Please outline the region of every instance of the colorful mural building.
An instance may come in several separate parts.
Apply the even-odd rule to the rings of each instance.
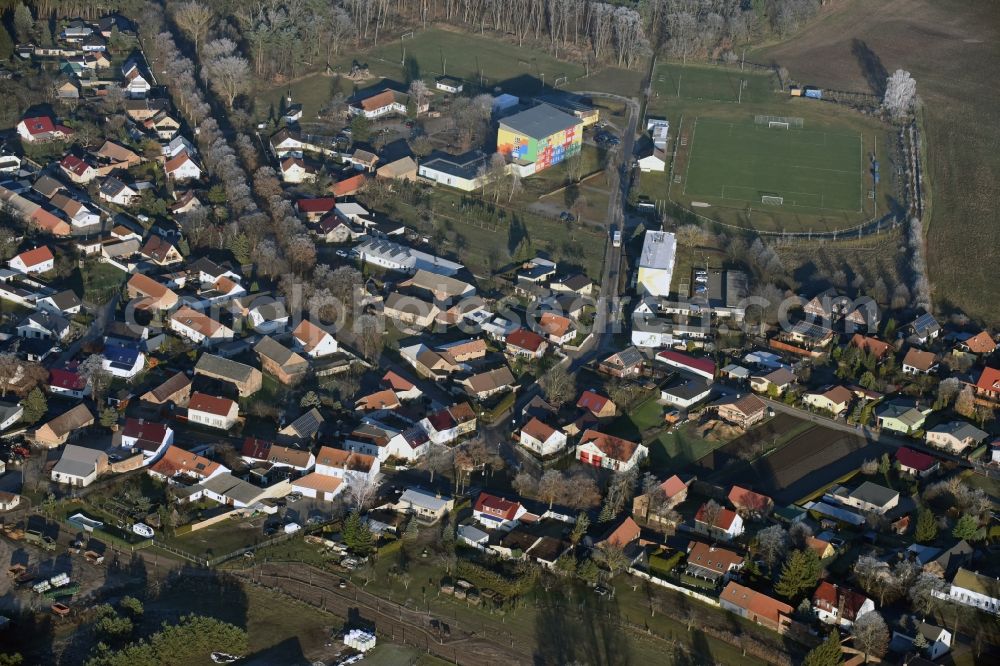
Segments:
[[[513,168],[522,176],[530,175],[556,164],[580,151],[583,137],[583,123],[581,119],[546,104],[539,105],[500,120],[497,141],[497,150],[510,159]]]

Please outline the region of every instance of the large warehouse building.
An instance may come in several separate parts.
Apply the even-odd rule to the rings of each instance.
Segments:
[[[640,256],[637,280],[637,288],[640,295],[648,295],[658,297],[665,297],[669,295],[676,254],[676,239],[674,233],[658,231],[646,231],[642,251]]]

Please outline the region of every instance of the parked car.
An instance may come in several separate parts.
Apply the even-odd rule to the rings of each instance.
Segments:
[[[576,222],[576,216],[571,213],[567,211],[563,211],[559,217],[560,221],[567,222]]]

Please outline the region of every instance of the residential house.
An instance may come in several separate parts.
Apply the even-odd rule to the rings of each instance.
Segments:
[[[347,486],[342,478],[313,472],[292,481],[292,486],[296,492],[308,497],[325,501],[334,501],[338,495],[346,490]]]
[[[688,575],[705,580],[717,585],[721,582],[727,582],[734,573],[743,569],[744,559],[742,555],[727,549],[711,545],[698,541],[690,541],[688,547],[688,556],[685,571]]]
[[[454,77],[446,76],[441,76],[435,79],[435,89],[454,94],[462,93],[463,87],[463,83],[461,80]]]
[[[279,435],[296,440],[303,441],[314,439],[318,434],[323,423],[324,419],[318,410],[314,407],[301,415],[289,424],[279,430]]]
[[[7,263],[12,270],[25,274],[38,274],[47,272],[54,269],[54,264],[55,258],[48,246],[43,246],[22,252],[9,259]]]
[[[300,471],[307,471],[315,465],[315,457],[308,451],[295,448],[280,446],[270,441],[246,436],[240,450],[241,459],[250,464],[265,462],[277,467],[286,467]]]
[[[463,265],[384,238],[368,237],[354,248],[354,252],[366,263],[388,269],[412,274],[421,269],[437,274],[453,276],[463,269]]]
[[[832,557],[836,554],[836,549],[831,542],[825,540],[814,536],[808,536],[805,540],[806,547],[814,552],[820,560],[823,560]]]
[[[802,399],[804,403],[816,409],[823,410],[832,414],[833,416],[838,417],[846,413],[854,397],[853,392],[842,386],[833,386],[817,392],[807,392],[803,394]]]
[[[673,475],[661,483],[657,487],[652,493],[636,495],[633,500],[632,515],[646,522],[669,526],[673,526],[673,521],[668,518],[669,511],[687,499],[688,486],[678,475]]]
[[[378,457],[331,447],[324,446],[319,449],[316,458],[315,473],[340,478],[349,484],[356,481],[375,482],[379,476],[380,464]]]
[[[587,411],[598,419],[609,419],[615,417],[618,412],[616,404],[609,398],[588,389],[582,393],[576,404],[576,408]]]
[[[687,409],[709,398],[712,392],[712,386],[700,377],[693,377],[686,375],[682,375],[661,389],[661,399],[667,403],[683,409]]]
[[[394,392],[399,400],[413,400],[423,396],[422,392],[414,383],[391,370],[382,377],[382,383]]]
[[[69,332],[69,321],[59,313],[55,313],[47,310],[40,310],[27,314],[16,327],[18,337],[30,339],[58,341],[63,339]]]
[[[143,370],[146,359],[145,354],[132,344],[116,343],[106,343],[102,353],[102,366],[104,370],[113,376],[121,379],[130,380]]]
[[[268,335],[283,332],[288,325],[289,317],[284,302],[277,300],[257,299],[254,305],[247,310],[247,317],[255,333]]]
[[[973,388],[977,398],[990,406],[996,406],[1000,401],[1000,369],[989,367],[984,367],[980,374],[978,379]]]
[[[941,462],[932,456],[916,450],[905,447],[899,447],[895,453],[895,458],[899,466],[899,470],[902,474],[906,474],[923,478],[928,476],[939,470]]]
[[[401,404],[395,393],[390,389],[383,389],[362,397],[355,401],[355,410],[360,411],[391,410],[399,408]]]
[[[191,394],[192,380],[183,372],[178,372],[155,388],[142,395],[142,400],[155,405],[163,405],[169,403],[182,407],[188,404]]]
[[[280,162],[280,171],[284,182],[296,184],[314,181],[319,173],[317,167],[313,164],[300,157],[287,157]]]
[[[570,342],[577,336],[577,330],[575,324],[567,317],[547,311],[542,313],[536,325],[538,331],[546,336],[549,341],[553,344],[561,346]]]
[[[420,421],[419,425],[425,432],[432,442],[438,444],[449,444],[460,437],[475,431],[477,424],[477,415],[468,402],[460,402],[432,413]]]
[[[165,311],[173,309],[178,304],[178,296],[175,292],[151,278],[141,273],[136,273],[129,278],[127,285],[127,294],[130,299],[139,299],[135,306],[140,309]]]
[[[515,377],[505,365],[499,368],[473,374],[457,383],[465,387],[467,393],[478,400],[484,400],[494,395],[511,389],[515,383]]]
[[[774,509],[774,502],[770,497],[752,491],[737,485],[733,485],[727,497],[729,501],[741,515],[758,517],[767,515]]]
[[[50,116],[36,116],[23,118],[16,126],[16,130],[22,141],[29,144],[44,143],[63,140],[73,135],[73,130],[57,123]]]
[[[158,266],[167,266],[182,262],[184,258],[174,244],[158,235],[152,234],[147,240],[140,250],[140,254],[145,259]]]
[[[254,351],[257,355],[263,370],[276,378],[282,383],[288,385],[296,384],[305,377],[309,369],[309,361],[266,335],[254,346]]]
[[[875,605],[873,600],[858,592],[823,580],[814,593],[812,600],[813,610],[818,618],[824,623],[838,625],[848,629],[852,627],[856,619],[869,612],[875,611]]]
[[[616,471],[624,471],[636,466],[647,456],[648,450],[644,445],[589,429],[583,433],[576,448],[575,458],[586,464]]]
[[[845,495],[838,496],[844,504],[857,508],[865,512],[871,512],[881,515],[886,513],[898,505],[900,493],[866,480],[862,485]]]
[[[94,154],[99,160],[101,165],[98,170],[98,175],[105,176],[116,170],[127,170],[142,163],[143,159],[141,156],[130,149],[122,145],[109,140],[106,140],[99,150]]]
[[[296,200],[295,205],[296,211],[300,214],[304,216],[307,221],[313,222],[317,222],[328,215],[333,212],[336,202],[336,197],[301,198]]]
[[[146,97],[150,91],[152,87],[147,77],[143,74],[138,65],[133,59],[124,64],[122,68],[123,86],[126,96],[131,99],[142,99]]]
[[[952,643],[952,631],[921,621],[916,628],[917,632],[923,637],[925,645],[922,649],[915,648],[914,643],[917,637],[898,631],[894,630],[890,650],[897,644],[907,644],[919,654],[926,655],[930,662],[919,657],[906,662],[907,666],[920,666],[934,663],[950,651]]]
[[[755,395],[749,394],[742,396],[737,394],[736,398],[717,403],[716,411],[720,419],[737,426],[745,430],[764,419],[767,411],[765,403]]]
[[[521,517],[528,513],[527,509],[519,502],[506,499],[482,491],[478,497],[474,506],[473,516],[476,521],[489,529],[511,530],[518,524]]]
[[[19,421],[24,412],[21,404],[2,401],[0,401],[0,431],[4,431]],[[3,467],[0,467],[0,475],[3,475]]]
[[[483,185],[483,172],[488,163],[489,157],[480,150],[473,150],[462,154],[454,155],[440,151],[433,152],[419,164],[418,171],[419,176],[436,184],[445,185],[464,191],[474,191]]]
[[[187,306],[183,306],[169,316],[168,325],[171,330],[197,344],[203,344],[210,345],[233,339],[235,335],[234,331],[206,315]]]
[[[567,444],[566,435],[561,430],[554,428],[537,418],[533,418],[524,425],[519,432],[519,444],[534,453],[541,456],[549,456],[562,452]]]
[[[200,375],[232,384],[236,387],[241,398],[250,396],[262,388],[263,379],[261,371],[248,365],[215,355],[203,353],[195,366],[195,375]]]
[[[155,460],[165,452],[166,448],[173,444],[174,436],[174,430],[164,423],[131,418],[126,419],[121,438],[121,445],[126,448],[139,449],[147,462]]]
[[[927,374],[936,370],[937,366],[936,356],[934,353],[921,350],[912,346],[907,352],[902,362],[902,372],[906,374]]]
[[[298,345],[309,357],[318,358],[338,352],[338,343],[332,334],[319,326],[307,320],[302,320],[293,332],[293,336]]]
[[[167,481],[172,481],[185,477],[200,481],[205,481],[221,474],[227,474],[230,470],[221,464],[180,448],[175,445],[170,445],[155,464],[147,468],[147,472],[153,477]]]
[[[608,546],[618,548],[624,548],[638,539],[641,533],[641,529],[637,523],[630,517],[626,516],[610,528],[598,539],[594,543],[595,547]]]
[[[385,299],[383,306],[383,313],[386,317],[399,322],[403,325],[418,329],[424,329],[432,325],[441,312],[436,304],[422,300],[416,297],[401,294],[397,292],[391,292]]]
[[[879,405],[875,412],[879,428],[897,432],[903,434],[910,434],[922,429],[927,415],[931,413],[932,409],[922,409],[908,400],[895,400]]]
[[[34,433],[34,441],[37,445],[47,448],[54,448],[64,443],[72,436],[78,436],[83,428],[93,425],[94,421],[94,416],[86,406],[81,403],[66,411],[36,429]]]
[[[996,615],[1000,615],[1000,582],[994,578],[959,567],[946,594],[935,592],[934,596]]]
[[[374,172],[379,159],[377,155],[369,151],[361,149],[356,149],[352,155],[347,160],[356,170],[368,172]]]
[[[204,393],[196,392],[190,396],[188,407],[188,420],[193,423],[223,430],[229,430],[237,423],[239,415],[239,409],[236,402],[227,398],[208,395]]]
[[[20,495],[13,493],[4,491],[0,491],[0,512],[10,511],[19,506],[21,499]]]
[[[103,200],[122,206],[127,206],[131,204],[133,200],[139,197],[139,191],[135,188],[126,184],[115,176],[108,176],[103,181],[99,190],[99,197]]]
[[[941,331],[941,326],[933,316],[925,312],[904,328],[914,342],[918,344],[925,345],[937,338]]]
[[[73,182],[79,184],[86,184],[98,176],[98,170],[86,160],[70,154],[65,156],[59,161],[59,165],[65,175]]]
[[[68,444],[64,448],[60,459],[52,469],[51,478],[54,482],[69,485],[80,488],[87,487],[96,480],[99,475],[109,469],[109,459],[105,452],[85,447]]]
[[[850,345],[866,353],[870,354],[878,361],[884,359],[890,352],[892,348],[891,345],[876,338],[855,333],[851,339]]]
[[[707,502],[699,508],[694,518],[694,528],[696,532],[721,540],[730,541],[744,533],[744,522],[741,516],[736,512],[726,508],[719,508],[712,517]]]
[[[38,299],[36,302],[37,307],[53,313],[65,315],[70,315],[79,313],[82,307],[82,302],[74,291],[67,289]]]
[[[925,440],[928,445],[946,449],[953,453],[960,454],[972,447],[979,446],[989,437],[988,433],[964,421],[951,421],[934,427],[926,431]]]
[[[90,393],[91,386],[89,381],[80,373],[76,369],[62,368],[54,368],[49,371],[48,391],[53,394],[62,395],[78,399],[82,399]]]
[[[781,395],[796,382],[796,377],[793,372],[785,368],[779,368],[765,375],[755,375],[750,377],[750,385],[753,390],[762,393],[772,393],[772,390],[777,395]]]
[[[622,378],[637,377],[641,375],[644,364],[643,356],[635,346],[631,346],[614,353],[599,364],[598,370],[613,377]]]
[[[950,578],[957,572],[958,568],[967,563],[974,555],[976,551],[967,541],[961,540],[946,550],[942,552],[934,559],[923,565],[923,570],[943,579]]]
[[[401,158],[383,165],[377,169],[376,174],[378,178],[416,182],[418,174],[418,167],[417,162],[411,157],[405,156]]]
[[[351,115],[362,115],[369,119],[376,119],[390,114],[406,115],[409,96],[405,93],[387,88],[381,91],[362,99],[356,100],[350,103],[348,110]]]
[[[960,351],[977,356],[987,356],[993,353],[997,347],[996,343],[988,331],[985,330],[960,342],[957,347]]]
[[[730,580],[720,596],[719,603],[722,608],[779,633],[784,634],[792,624],[792,614],[794,610],[791,606]]]
[[[547,343],[544,338],[540,335],[527,329],[520,328],[506,335],[504,340],[507,353],[513,356],[524,356],[537,359],[543,356],[547,347]]]
[[[393,508],[397,511],[415,516],[424,523],[436,523],[454,509],[454,500],[450,498],[444,498],[439,494],[434,494],[421,489],[407,488],[400,496]]]

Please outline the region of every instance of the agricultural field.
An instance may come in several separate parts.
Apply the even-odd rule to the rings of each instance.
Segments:
[[[748,57],[760,62],[773,62],[788,69],[793,78],[815,86],[880,93],[886,75],[902,67],[913,74],[923,106],[921,117],[928,168],[930,214],[925,216],[930,274],[936,305],[946,310],[956,308],[994,325],[1000,322],[1000,311],[995,306],[1000,293],[993,271],[1000,211],[995,204],[999,187],[994,175],[1000,168],[1000,154],[995,149],[1000,118],[1000,87],[983,84],[982,72],[996,71],[1000,65],[1000,7],[995,3],[968,3],[957,0],[894,0],[874,6],[860,0],[848,0],[832,6],[814,24],[790,40],[754,51]]]
[[[650,116],[664,117],[672,123],[667,151],[676,155],[671,170],[640,174],[638,191],[641,198],[663,208],[670,200],[689,208],[701,216],[735,226],[770,231],[816,231],[849,228],[886,211],[890,193],[884,182],[873,200],[868,197],[871,189],[870,159],[876,156],[884,172],[891,168],[888,125],[845,108],[801,98],[792,98],[778,90],[777,77],[771,72],[747,68],[668,63],[658,65],[652,82],[653,94],[647,111]],[[770,115],[777,121],[789,118],[790,126],[770,126],[766,119]],[[762,203],[762,196],[776,196],[782,199]]]

